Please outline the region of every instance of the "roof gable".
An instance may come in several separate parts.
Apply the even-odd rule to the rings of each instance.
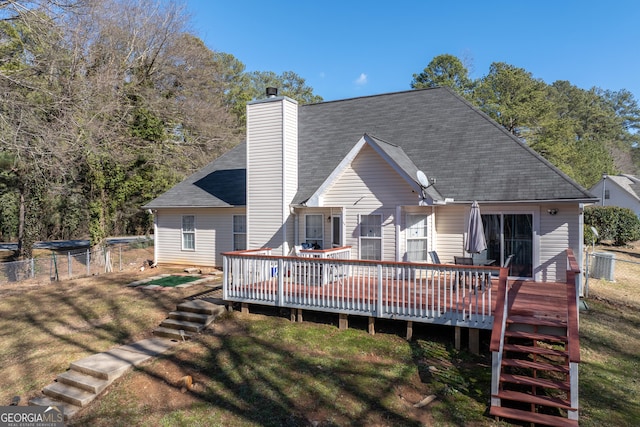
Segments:
[[[390,166],[394,170],[418,193],[425,190],[425,196],[430,198],[433,201],[442,201],[443,199],[433,187],[428,187],[423,189],[417,181],[417,173],[418,169],[403,151],[400,147],[394,145],[378,139],[374,137],[364,134],[346,155],[335,169],[331,172],[327,178],[318,188],[304,204],[308,206],[322,206],[322,198],[325,193],[339,178],[346,168],[350,166],[352,162],[365,145],[372,147]]]

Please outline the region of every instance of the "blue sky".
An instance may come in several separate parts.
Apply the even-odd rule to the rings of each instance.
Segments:
[[[579,87],[588,89],[594,86],[611,90],[627,89],[640,101],[640,0],[581,1],[561,0],[460,1],[454,2],[423,0],[361,1],[339,0],[306,1],[228,0],[186,0],[193,31],[213,50],[232,54],[246,65],[247,71],[295,71],[325,100],[341,99],[410,89],[413,74],[421,72],[435,56],[446,53],[454,55],[466,62],[473,79],[486,75],[492,62],[504,62],[522,68],[549,84],[557,80],[566,80]]]

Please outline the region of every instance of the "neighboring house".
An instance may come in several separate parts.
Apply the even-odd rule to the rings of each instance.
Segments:
[[[511,276],[546,281],[564,281],[567,265],[565,250],[570,247],[579,258],[582,253],[582,206],[598,199],[473,106],[445,87],[370,96],[301,106],[291,98],[275,96],[247,104],[247,140],[143,207],[155,213],[155,258],[157,262],[221,267],[223,251],[271,247],[273,255],[292,255],[294,246],[304,243],[326,249],[339,246],[351,246],[351,258],[396,261],[431,262],[427,252],[436,250],[442,263],[453,263],[454,256],[463,255],[467,221],[472,201],[479,201],[489,250],[475,257],[495,259],[499,265],[512,253]]]
[[[613,175],[604,175],[602,179],[589,190],[595,195],[600,198],[598,204],[604,206],[616,206],[630,209],[640,218],[640,179],[632,175],[624,174],[615,176]]]

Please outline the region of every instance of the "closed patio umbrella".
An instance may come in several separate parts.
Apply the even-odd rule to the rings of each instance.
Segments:
[[[465,244],[465,251],[468,253],[479,253],[487,249],[486,239],[484,232],[484,228],[481,216],[479,204],[475,200],[471,206],[467,231],[467,240]]]

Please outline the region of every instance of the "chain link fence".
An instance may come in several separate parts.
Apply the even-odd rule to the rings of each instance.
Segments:
[[[604,251],[599,252],[595,252],[587,253],[585,259],[585,279],[584,296],[588,298],[589,285],[597,285],[602,282],[612,282],[628,288],[640,293],[640,254],[627,254]]]
[[[37,257],[27,260],[6,262],[0,263],[0,285],[28,281],[38,282],[63,280],[80,277],[96,275],[139,268],[149,262],[149,258],[154,256],[152,249],[142,250],[134,245],[115,245],[92,250],[88,249],[75,249],[67,251],[53,251],[50,255]]]

